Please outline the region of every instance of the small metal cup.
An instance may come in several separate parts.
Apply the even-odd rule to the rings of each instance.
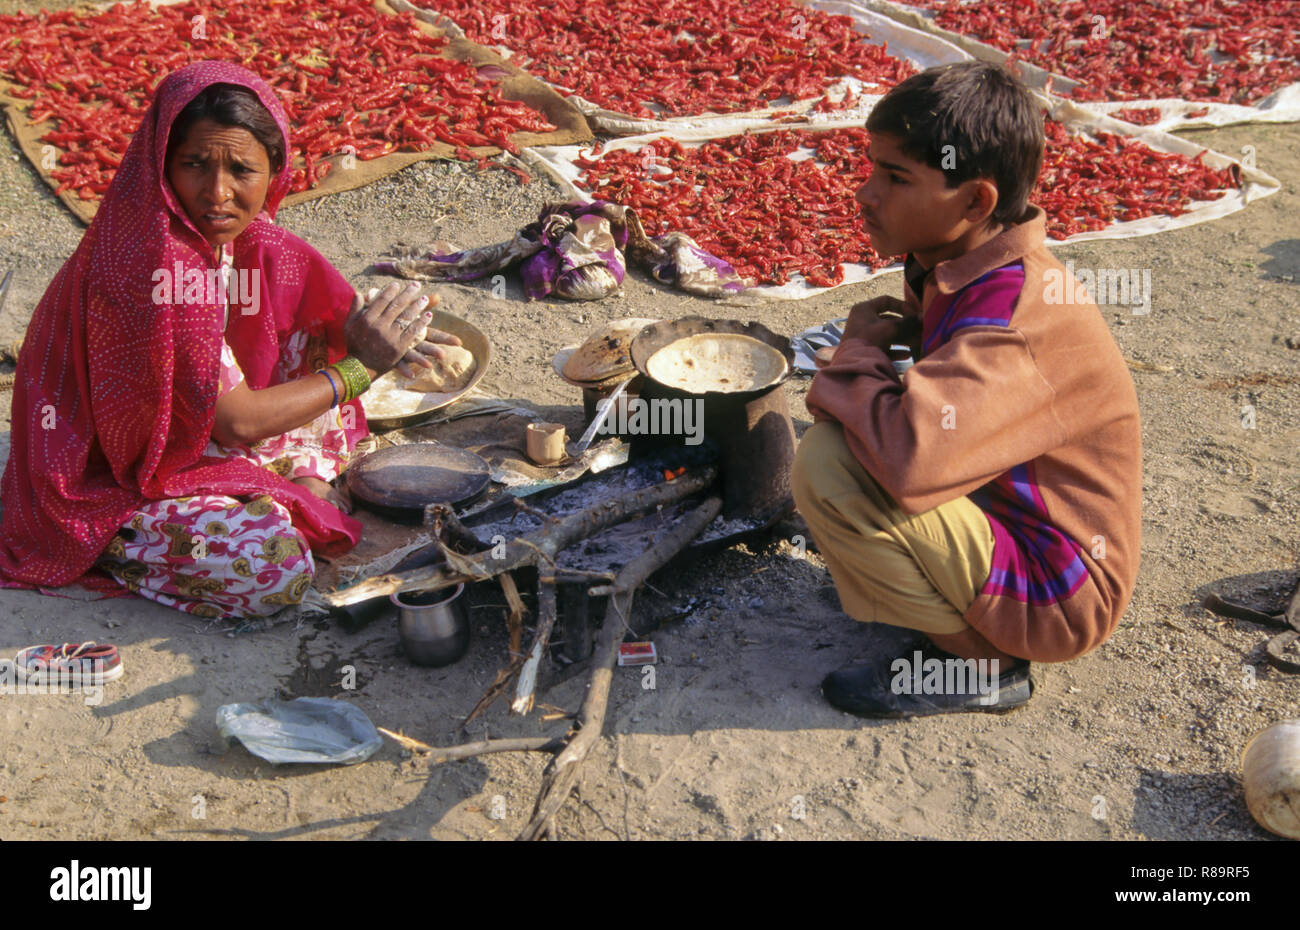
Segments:
[[[391,595],[390,599],[398,612],[400,640],[404,651],[413,663],[421,666],[442,667],[455,662],[465,655],[470,641],[470,626],[467,609],[461,598],[465,587],[462,583],[449,593],[445,591],[422,593],[400,593]]]

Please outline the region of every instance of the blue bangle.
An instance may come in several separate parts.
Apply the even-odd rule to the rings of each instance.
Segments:
[[[316,372],[326,377],[331,387],[333,397],[333,401],[330,405],[331,409],[338,406],[339,400],[338,392],[333,379],[324,368]]]

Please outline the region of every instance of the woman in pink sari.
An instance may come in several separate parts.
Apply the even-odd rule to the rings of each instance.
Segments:
[[[394,367],[428,366],[455,337],[425,329],[429,300],[414,286],[391,285],[367,304],[314,248],[271,222],[289,184],[288,123],[270,87],[233,63],[205,62],[184,67],[163,80],[83,241],[49,287],[33,316],[20,355],[13,398],[11,454],[0,488],[0,585],[47,589],[75,582],[108,594],[126,590],[204,618],[266,615],[300,601],[314,574],[313,553],[336,558],[361,538],[346,497],[331,485],[366,428],[359,397],[372,379]]]

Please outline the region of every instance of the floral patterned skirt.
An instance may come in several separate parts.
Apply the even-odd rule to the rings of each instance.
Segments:
[[[196,616],[207,618],[244,618],[264,616],[301,601],[314,576],[314,563],[308,544],[292,524],[289,511],[266,494],[244,501],[221,495],[200,495],[190,497],[150,502],[139,509],[106,548],[97,564],[133,593]]]
[[[314,576],[315,565],[305,538],[293,527],[288,509],[265,494],[245,501],[224,495],[202,495],[148,502],[138,509],[105,549],[97,564],[129,591],[196,616],[208,618],[246,618],[270,615],[288,605],[300,603]],[[352,415],[351,408],[332,408],[303,426],[246,446],[224,446],[211,439],[204,454],[211,457],[242,457],[289,480],[310,476],[332,482],[343,470],[353,447],[343,417]],[[311,374],[326,363],[324,339],[299,330],[285,340],[273,382],[285,383]],[[223,342],[218,386],[223,395],[245,379],[229,346]]]

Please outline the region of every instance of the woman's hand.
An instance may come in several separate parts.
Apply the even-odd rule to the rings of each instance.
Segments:
[[[357,292],[344,327],[344,336],[350,354],[355,356],[376,377],[390,370],[423,339],[431,314],[425,314],[431,299],[420,295],[420,285],[413,282],[404,287],[395,281],[367,302]]]
[[[437,303],[437,297],[420,296],[420,284],[412,282],[404,287],[395,282],[378,292],[372,291],[368,300],[357,294],[344,327],[344,334],[349,353],[357,357],[376,377],[397,366],[403,375],[411,376],[413,363],[425,368],[432,367],[432,359],[442,357],[442,351],[437,344],[459,345],[459,340],[449,334],[428,330],[427,325],[432,316],[425,308]]]
[[[443,345],[461,346],[461,339],[444,331],[428,328],[423,340],[410,350],[396,366],[396,370],[404,377],[413,378],[418,376],[417,368],[432,368],[433,360],[445,357],[445,352],[438,346]],[[440,297],[435,294],[430,297],[429,308],[440,304]],[[379,293],[379,288],[374,288],[367,295],[367,300],[374,300]]]
[[[292,479],[294,483],[304,486],[314,494],[330,503],[347,515],[352,512],[352,505],[350,497],[345,487],[336,487],[320,478],[312,476],[306,476]]]
[[[440,330],[429,328],[422,341],[409,351],[395,367],[403,377],[412,378],[417,377],[419,368],[427,369],[433,367],[433,359],[445,358],[445,351],[439,347],[443,345],[461,346],[461,340],[453,334]],[[436,304],[440,299],[435,294],[430,305]]]

